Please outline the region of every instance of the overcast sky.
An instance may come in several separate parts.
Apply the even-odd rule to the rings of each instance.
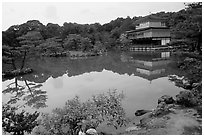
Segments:
[[[56,23],[61,26],[65,22],[75,22],[81,24],[88,24],[97,22],[102,24],[107,23],[119,17],[125,17],[130,16],[131,18],[135,16],[144,16],[152,13],[161,12],[159,11],[171,12],[178,11],[184,8],[184,2],[146,2],[142,3],[136,2],[126,2],[128,3],[122,2],[114,3],[106,2],[108,3],[102,2],[96,2],[98,3],[89,2],[81,3],[83,2],[73,3],[70,2],[66,3],[61,3],[63,2],[57,3],[50,2],[44,3],[39,2],[37,3],[28,3],[22,2],[14,3],[8,2],[10,3],[2,3],[2,29],[5,30],[9,28],[10,26],[24,23],[30,20],[38,20],[45,25],[48,23]]]

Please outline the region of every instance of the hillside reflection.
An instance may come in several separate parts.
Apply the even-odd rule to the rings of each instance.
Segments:
[[[180,90],[172,83],[168,80],[167,76],[171,74],[179,75],[178,69],[174,68],[172,57],[161,57],[162,53],[135,53],[108,53],[107,55],[82,59],[70,59],[65,57],[61,58],[42,58],[30,59],[26,66],[34,69],[34,72],[28,75],[20,76],[10,80],[3,81],[3,102],[16,105],[29,106],[32,108],[39,109],[40,112],[51,112],[51,110],[57,107],[62,107],[67,100],[75,97],[76,95],[81,97],[82,101],[88,100],[92,95],[106,92],[110,90],[116,89],[119,91],[124,91],[126,95],[123,105],[128,116],[132,116],[137,109],[150,109],[154,107],[156,101],[161,95],[166,94],[175,95]],[[132,104],[135,104],[133,108]]]
[[[167,76],[170,74],[175,74],[179,72],[175,69],[170,66],[171,62],[171,57],[166,57],[164,53],[159,52],[151,53],[142,53],[108,53],[107,55],[82,59],[70,59],[65,57],[61,58],[49,58],[43,57],[45,58],[31,59],[26,65],[29,67],[34,69],[34,72],[32,74],[21,76],[23,77],[18,77],[19,81],[25,79],[32,82],[39,83],[43,83],[50,77],[56,78],[61,76],[65,74],[69,77],[91,72],[100,72],[105,69],[105,70],[109,70],[115,73],[132,75],[141,77],[150,81],[158,78]]]

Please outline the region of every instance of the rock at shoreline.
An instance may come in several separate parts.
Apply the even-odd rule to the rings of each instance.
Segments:
[[[149,110],[138,110],[135,112],[135,116],[141,116],[151,111]]]
[[[167,114],[173,111],[175,109],[173,109],[175,105],[176,104],[167,104],[164,102],[162,102],[158,104],[157,108],[153,110],[152,114],[155,116],[162,116]]]
[[[162,102],[158,104],[157,108],[153,110],[152,114],[155,116],[164,115],[168,113],[169,111],[166,103],[164,102]]]
[[[170,96],[166,95],[164,95],[158,99],[158,103],[159,105],[162,101],[163,102],[167,104],[173,104],[174,103],[174,99]]]

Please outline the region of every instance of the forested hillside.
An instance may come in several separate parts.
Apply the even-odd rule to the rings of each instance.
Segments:
[[[98,23],[92,24],[85,24],[69,23],[65,22],[62,27],[57,24],[48,23],[47,25],[42,24],[39,20],[31,20],[24,23],[20,25],[14,25],[2,32],[3,55],[6,55],[4,51],[15,48],[19,50],[26,48],[35,47],[35,51],[48,52],[52,52],[66,50],[73,50],[88,51],[93,50],[108,49],[106,50],[117,48],[122,42],[121,38],[121,34],[128,30],[132,30],[136,28],[134,22],[143,17],[136,17],[130,18],[129,16],[125,18],[118,18],[108,23],[102,25]],[[155,15],[159,17],[166,18],[166,23],[168,27],[170,27],[172,39],[172,42],[177,43],[179,42],[188,44],[191,51],[196,51],[201,52],[202,34],[202,2],[186,4],[186,8],[177,12],[161,12],[151,15]]]

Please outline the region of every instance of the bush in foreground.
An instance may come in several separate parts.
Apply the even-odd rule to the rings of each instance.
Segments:
[[[32,114],[24,111],[24,110],[18,112],[16,107],[12,107],[9,105],[4,104],[3,106],[2,104],[2,129],[4,133],[7,133],[17,135],[22,135],[26,133],[31,133],[34,127],[38,125],[37,120],[39,113],[37,111]]]
[[[41,123],[39,127],[35,128],[34,134],[72,134],[70,135],[78,134],[78,132],[82,129],[86,130],[90,128],[96,128],[102,123],[106,122],[108,126],[109,125],[113,125],[116,128],[125,124],[126,120],[125,117],[125,113],[123,108],[121,102],[124,97],[123,93],[118,94],[115,90],[111,92],[106,93],[108,94],[101,94],[94,96],[89,100],[85,102],[81,102],[78,96],[70,100],[68,100],[63,108],[56,108],[53,112],[52,114],[44,114],[40,122]]]

